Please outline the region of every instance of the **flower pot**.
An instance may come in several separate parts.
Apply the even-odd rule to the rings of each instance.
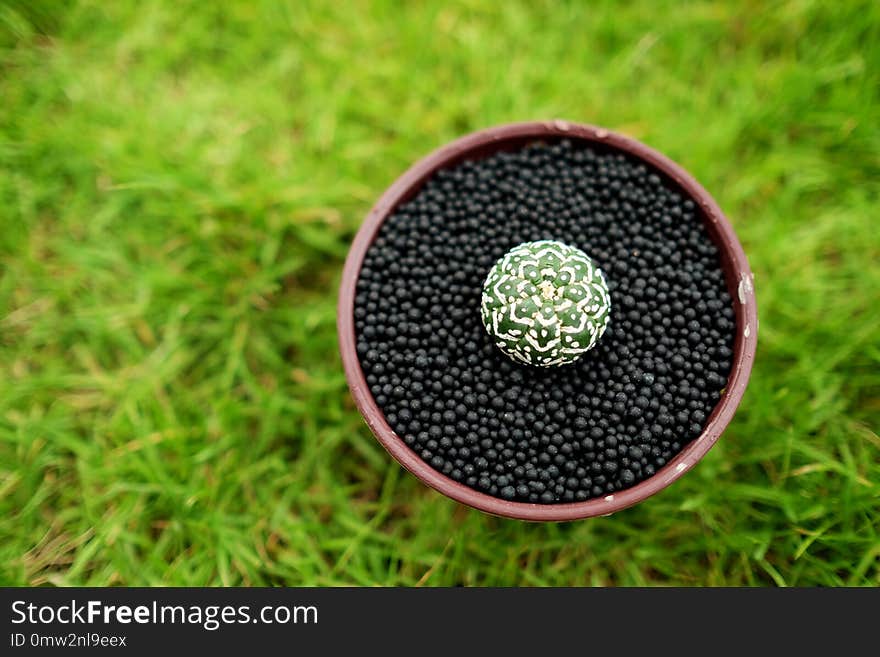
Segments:
[[[415,164],[393,183],[373,207],[352,243],[343,272],[338,305],[338,329],[341,354],[348,385],[358,408],[375,436],[395,459],[426,484],[455,500],[491,514],[532,521],[565,521],[609,514],[642,501],[671,484],[698,462],[716,442],[731,420],[747,385],[756,349],[757,315],[752,275],[744,252],[731,226],[712,197],[681,167],[656,151],[634,140],[601,128],[556,120],[548,122],[519,123],[485,129],[466,136],[438,149]],[[423,460],[390,427],[369,389],[356,350],[355,322],[353,314],[357,281],[366,252],[384,222],[400,204],[413,197],[437,170],[453,166],[465,160],[479,159],[503,150],[515,150],[535,141],[552,142],[563,139],[588,144],[599,150],[621,152],[643,162],[666,178],[668,183],[694,202],[710,238],[717,247],[729,294],[734,303],[735,329],[732,367],[725,389],[699,436],[687,444],[661,469],[647,479],[606,496],[572,503],[536,504],[502,499],[473,489],[442,474]]]

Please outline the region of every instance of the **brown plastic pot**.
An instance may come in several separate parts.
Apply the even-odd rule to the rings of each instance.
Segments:
[[[489,128],[470,134],[438,149],[416,163],[392,184],[373,207],[352,243],[343,271],[338,306],[338,329],[341,354],[348,385],[358,408],[375,436],[393,457],[427,485],[457,501],[491,514],[532,521],[565,521],[610,514],[642,501],[670,485],[698,462],[716,442],[730,422],[746,388],[755,355],[758,324],[752,274],[742,248],[730,224],[715,201],[691,175],[667,157],[637,141],[601,128],[555,120],[548,122],[518,123]],[[696,203],[711,238],[718,247],[728,289],[735,306],[736,328],[733,364],[726,388],[700,436],[688,444],[664,467],[649,478],[629,488],[604,497],[573,503],[537,504],[509,501],[479,492],[440,473],[420,458],[390,427],[368,388],[357,354],[353,312],[356,284],[365,254],[385,219],[402,203],[414,196],[436,170],[452,166],[464,160],[482,158],[503,150],[514,150],[534,141],[554,142],[562,139],[587,143],[600,150],[622,152],[641,160],[664,175],[668,181]]]

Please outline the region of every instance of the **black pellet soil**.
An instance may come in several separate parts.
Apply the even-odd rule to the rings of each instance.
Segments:
[[[631,158],[564,142],[552,145],[539,144],[440,171],[386,221],[366,255],[357,287],[355,314],[358,354],[371,392],[395,432],[432,467],[467,486],[504,499],[543,503],[571,502],[607,495],[650,477],[701,432],[725,385],[731,366],[735,318],[716,250],[700,221],[696,207],[659,174]],[[516,244],[543,239],[557,240],[582,249],[603,268],[612,298],[610,326],[596,347],[572,365],[544,369],[514,363],[493,345],[481,322],[479,308],[483,281],[491,265]]]

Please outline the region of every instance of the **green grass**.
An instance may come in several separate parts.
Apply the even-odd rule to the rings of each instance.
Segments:
[[[875,2],[535,2],[487,3],[119,2],[45,3],[0,1],[0,582],[8,584],[371,585],[880,585],[880,6]],[[347,246],[375,198],[416,158],[464,132],[507,121],[554,117],[600,124],[640,138],[684,165],[713,193],[734,224],[756,274],[760,322],[759,352],[748,392],[724,438],[689,475],[641,505],[606,518],[565,524],[530,524],[489,517],[443,498],[400,469],[371,436],[348,396],[336,344],[334,299]]]

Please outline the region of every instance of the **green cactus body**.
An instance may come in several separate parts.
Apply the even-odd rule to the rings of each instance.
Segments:
[[[519,362],[544,367],[554,366],[573,362],[594,346],[603,334],[609,321],[611,304],[608,288],[602,272],[583,251],[556,241],[545,240],[521,244],[513,248],[492,267],[483,286],[481,314],[484,325],[496,345],[507,355]]]

